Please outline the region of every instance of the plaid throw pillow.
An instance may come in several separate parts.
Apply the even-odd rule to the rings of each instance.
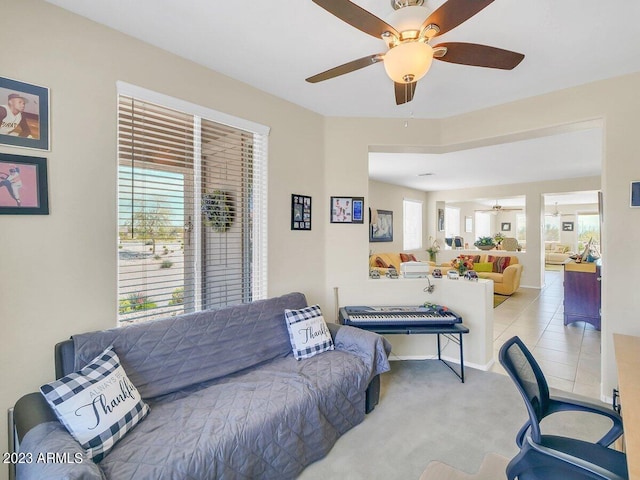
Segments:
[[[493,262],[493,272],[498,273],[503,273],[506,268],[510,265],[511,258],[507,256],[493,256],[489,255],[486,262]]]
[[[298,360],[312,357],[319,353],[330,350],[334,350],[334,344],[321,311],[319,305],[314,305],[298,310],[293,310],[285,309],[285,317],[287,325],[294,356]]]
[[[128,378],[115,352],[110,346],[79,372],[75,372],[41,387],[41,392],[56,414],[58,418],[86,451],[87,455],[96,462],[100,461],[117,442],[121,438],[148,414],[150,408],[142,400],[135,387]]]

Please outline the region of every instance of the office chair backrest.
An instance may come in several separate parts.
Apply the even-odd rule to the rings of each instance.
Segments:
[[[549,389],[541,369],[530,352],[519,337],[515,336],[505,342],[499,353],[499,360],[507,372],[514,381],[524,400],[529,414],[530,432],[532,440],[538,444],[541,440],[539,423],[546,413],[549,406]]]

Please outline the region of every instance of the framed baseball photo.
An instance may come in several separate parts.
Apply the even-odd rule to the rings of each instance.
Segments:
[[[0,76],[0,144],[43,150],[49,150],[49,92],[48,88],[22,82]]]
[[[0,153],[0,214],[19,215],[31,214],[36,215],[49,215],[48,196],[47,167],[46,158],[13,155]]]
[[[364,223],[363,216],[364,197],[336,197],[332,196],[330,200],[330,223],[337,223],[360,224]]]

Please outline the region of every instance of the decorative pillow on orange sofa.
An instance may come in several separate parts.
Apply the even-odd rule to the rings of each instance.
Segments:
[[[507,256],[495,256],[489,255],[486,262],[493,262],[493,272],[498,273],[503,273],[506,268],[510,265],[511,258]]]
[[[389,266],[382,258],[378,256],[375,260],[376,267],[383,268],[389,268]]]
[[[417,261],[416,257],[412,254],[399,253],[401,262]]]
[[[493,272],[493,265],[495,265],[491,262],[477,262],[479,263],[474,263],[474,265],[473,269],[477,272]]]

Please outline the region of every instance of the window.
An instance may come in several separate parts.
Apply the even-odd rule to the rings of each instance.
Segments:
[[[600,219],[598,213],[577,213],[577,224],[578,241],[587,244],[591,238],[595,244],[600,245]]]
[[[455,207],[445,207],[445,237],[450,238],[460,235],[460,209]]]
[[[526,240],[526,214],[522,213],[516,215],[516,238],[519,243],[523,244]]]
[[[544,238],[547,243],[552,241],[559,242],[560,240],[560,220],[561,220],[559,215],[556,216],[547,214],[546,216],[545,214]]]
[[[252,301],[266,297],[266,158],[268,129],[184,102],[119,82],[118,115],[118,257],[118,318],[120,322],[136,322]]]
[[[403,201],[403,250],[413,250],[422,248],[422,210],[423,206],[421,201],[405,199]]]
[[[492,218],[492,214],[487,212],[475,211],[475,234],[476,238],[492,236],[491,231]]]

